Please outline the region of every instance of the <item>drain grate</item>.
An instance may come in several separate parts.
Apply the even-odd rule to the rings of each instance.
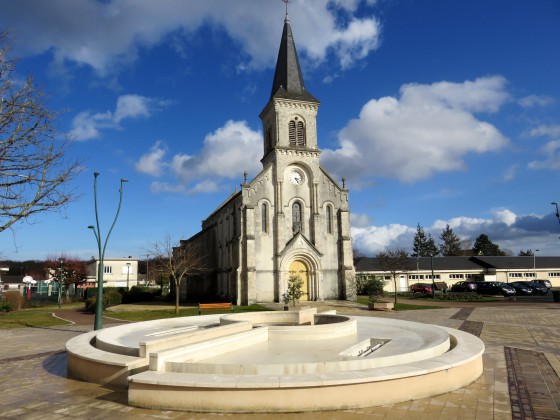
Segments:
[[[509,347],[504,347],[508,379],[508,386],[513,420],[536,419],[560,419],[560,379],[548,361],[544,353]]]
[[[340,353],[341,356],[360,357],[366,357],[370,355],[377,350],[390,341],[389,339],[370,338],[359,343],[347,349]]]
[[[452,316],[449,318],[453,319],[466,320],[471,315],[474,310],[474,308],[463,308],[458,311]]]
[[[459,330],[467,332],[478,337],[480,337],[484,323],[483,322],[469,321],[464,321],[460,327],[459,326]]]

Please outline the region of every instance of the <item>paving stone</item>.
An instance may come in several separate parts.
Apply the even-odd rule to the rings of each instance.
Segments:
[[[68,339],[91,329],[91,325],[72,325],[55,328],[0,330],[0,418],[5,419],[133,419],[165,419],[214,420],[227,418],[233,420],[297,420],[428,419],[462,420],[475,419],[560,419],[560,320],[550,308],[558,309],[558,304],[526,305],[499,305],[488,307],[480,304],[466,305],[468,311],[458,307],[430,310],[380,313],[366,310],[362,306],[348,302],[309,302],[323,310],[335,308],[339,314],[384,317],[422,322],[457,328],[465,322],[477,326],[481,339],[485,342],[484,371],[480,378],[465,388],[434,397],[383,406],[322,413],[272,414],[236,414],[188,413],[141,409],[127,406],[127,392],[67,378],[65,344]]]

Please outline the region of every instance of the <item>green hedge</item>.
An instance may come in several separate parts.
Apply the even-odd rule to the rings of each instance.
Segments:
[[[161,288],[153,288],[138,286],[134,286],[128,291],[124,291],[122,298],[122,303],[130,303],[147,302],[151,302],[155,300],[155,298],[161,296],[162,292]]]
[[[103,310],[109,307],[121,304],[122,300],[122,292],[125,290],[122,288],[103,288]],[[97,288],[95,288],[95,295],[91,291],[87,294],[91,296],[85,300],[85,308],[91,313],[95,313],[97,306]]]

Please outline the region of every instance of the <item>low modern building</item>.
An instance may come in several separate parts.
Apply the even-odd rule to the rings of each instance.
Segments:
[[[408,258],[401,269],[397,270],[397,287],[399,291],[407,291],[412,284],[420,282],[445,282],[450,288],[455,282],[473,279],[480,279],[505,282],[522,281],[528,281],[538,279],[549,280],[553,287],[560,287],[560,257],[550,257],[526,256],[522,257],[474,256],[466,256],[464,257],[412,257]],[[377,258],[369,258],[364,257],[355,259],[356,276],[381,275],[387,280],[386,291],[394,291],[394,286],[390,272],[383,268],[381,261]]]
[[[126,258],[108,259],[103,259],[103,287],[130,287],[138,285],[138,260],[131,257]],[[93,258],[86,264],[86,270],[87,278],[86,283],[79,286],[84,288],[91,287],[97,287],[97,281],[98,269],[100,261],[98,258]]]

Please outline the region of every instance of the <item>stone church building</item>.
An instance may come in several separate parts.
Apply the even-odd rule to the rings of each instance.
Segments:
[[[302,300],[354,299],[353,286],[354,274],[348,193],[343,179],[341,187],[320,165],[316,118],[320,102],[306,90],[289,21],[286,15],[270,98],[260,115],[263,126],[263,144],[262,171],[249,181],[246,174],[240,191],[233,194],[202,222],[202,231],[187,240],[181,241],[180,246],[196,245],[206,257],[208,270],[200,280],[187,281],[189,298],[227,300],[241,306],[257,302],[280,301],[287,288],[287,279],[292,274],[298,274],[304,283]]]

